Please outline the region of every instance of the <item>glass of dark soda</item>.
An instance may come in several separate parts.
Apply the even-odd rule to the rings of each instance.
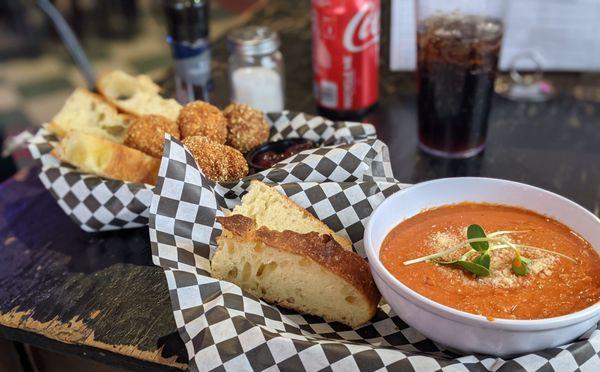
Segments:
[[[504,0],[416,0],[417,20],[417,74],[419,133],[419,142],[421,149],[432,155],[449,158],[466,158],[477,154],[483,150],[487,131],[487,125],[503,34]]]

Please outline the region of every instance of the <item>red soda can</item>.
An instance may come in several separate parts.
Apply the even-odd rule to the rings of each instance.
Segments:
[[[312,25],[313,39],[312,52],[314,75],[314,93],[319,113],[333,119],[348,119],[359,118],[368,112],[378,101],[380,15],[380,0],[312,0]]]

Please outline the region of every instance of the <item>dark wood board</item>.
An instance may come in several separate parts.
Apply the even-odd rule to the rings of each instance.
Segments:
[[[180,368],[186,368],[187,357],[183,344],[177,333],[171,310],[166,282],[162,269],[152,265],[147,228],[91,234],[84,232],[67,217],[37,178],[38,169],[34,168],[5,183],[0,186],[0,325],[42,335],[46,338],[69,344],[83,345],[145,361]],[[16,339],[9,330],[3,329],[0,333],[6,337]],[[45,347],[44,339],[36,339],[30,342]],[[27,338],[22,335],[17,339]]]

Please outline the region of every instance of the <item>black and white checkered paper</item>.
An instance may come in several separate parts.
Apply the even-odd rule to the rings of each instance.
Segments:
[[[158,181],[150,210],[150,238],[154,263],[164,269],[170,293],[175,321],[189,355],[191,370],[272,371],[375,371],[379,370],[418,371],[471,371],[498,370],[600,371],[600,330],[591,331],[575,343],[508,360],[480,355],[458,356],[431,342],[398,318],[387,305],[382,305],[371,322],[356,329],[337,323],[328,323],[318,317],[304,315],[268,304],[252,296],[230,282],[217,280],[210,276],[210,258],[216,247],[215,239],[220,233],[220,226],[214,219],[238,203],[250,180],[256,178],[273,185],[281,192],[325,222],[335,231],[351,238],[358,253],[364,256],[362,241],[364,227],[373,209],[387,197],[405,186],[394,181],[385,144],[373,138],[350,144],[340,144],[303,152],[270,170],[254,175],[234,184],[214,184],[205,178],[190,153],[176,140],[167,139]]]
[[[95,175],[83,173],[68,163],[61,162],[50,153],[58,142],[57,138],[43,126],[29,142],[29,150],[33,158],[40,159],[42,167],[39,176],[41,181],[67,215],[85,231],[103,231],[146,226],[148,219],[148,210],[153,194],[151,185],[107,179]]]
[[[57,160],[50,153],[59,140],[43,126],[29,142],[29,149],[33,157],[40,160],[42,165],[40,176],[41,181],[54,197],[63,210],[85,231],[102,231],[146,226],[148,220],[148,210],[151,202],[153,186],[145,184],[106,179],[95,175],[82,173],[69,164]],[[348,143],[375,137],[375,131],[372,126],[349,122],[333,122],[317,116],[312,116],[286,111],[268,114],[267,119],[271,127],[271,140],[300,137],[306,138],[319,143],[329,142]],[[295,170],[292,176],[303,176],[305,168],[300,167]],[[276,171],[271,175],[275,181],[282,173]]]

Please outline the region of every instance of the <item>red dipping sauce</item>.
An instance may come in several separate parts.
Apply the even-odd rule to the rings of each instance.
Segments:
[[[282,152],[277,152],[273,150],[264,151],[255,155],[253,159],[253,163],[257,166],[261,168],[266,169],[271,167],[275,164],[281,161],[299,153],[305,150],[313,148],[313,144],[308,142],[303,143],[295,144],[292,145]]]

